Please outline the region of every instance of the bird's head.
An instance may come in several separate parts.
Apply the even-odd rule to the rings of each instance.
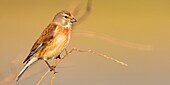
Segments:
[[[56,14],[53,20],[53,22],[57,24],[58,25],[63,26],[65,28],[70,28],[71,27],[73,23],[77,21],[73,16],[72,13],[66,10],[64,10]]]

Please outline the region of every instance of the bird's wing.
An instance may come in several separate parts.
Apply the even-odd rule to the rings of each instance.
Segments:
[[[52,23],[47,26],[47,27],[42,33],[38,40],[34,43],[33,47],[32,47],[30,52],[26,59],[25,59],[23,63],[25,63],[25,62],[30,60],[31,56],[32,56],[40,49],[45,46],[46,46],[47,43],[53,38],[54,32],[57,28],[57,25],[53,23]]]

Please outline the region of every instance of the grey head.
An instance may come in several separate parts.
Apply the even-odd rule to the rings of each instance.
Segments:
[[[57,24],[58,25],[63,26],[65,28],[70,28],[71,27],[73,23],[77,21],[73,16],[72,13],[66,10],[64,10],[56,14],[53,20],[53,22]]]

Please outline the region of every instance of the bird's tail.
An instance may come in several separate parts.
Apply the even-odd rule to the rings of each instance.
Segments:
[[[37,58],[32,58],[31,60],[30,58],[30,62],[29,60],[24,67],[20,72],[16,78],[16,81],[18,81],[22,75],[30,65],[31,65],[39,59]]]

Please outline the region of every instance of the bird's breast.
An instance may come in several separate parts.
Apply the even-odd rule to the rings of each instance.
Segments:
[[[67,29],[65,29],[58,31],[58,33],[52,38],[54,39],[51,39],[50,43],[45,47],[42,53],[44,54],[40,55],[44,58],[48,59],[51,58],[56,57],[65,49],[68,44],[69,43],[71,30]]]

